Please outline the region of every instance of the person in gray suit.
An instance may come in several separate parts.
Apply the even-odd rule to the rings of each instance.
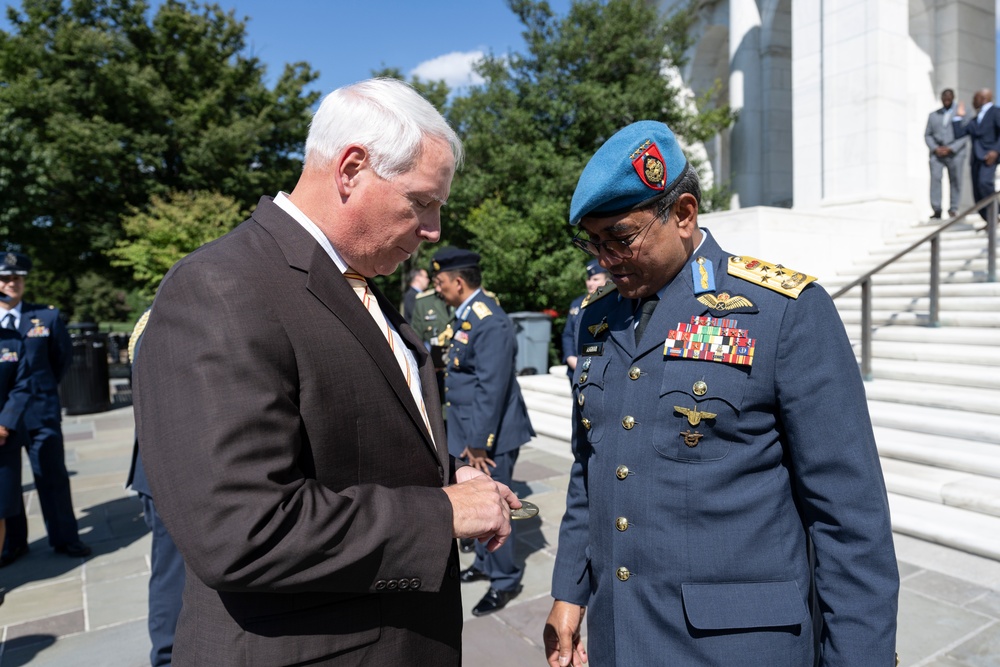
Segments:
[[[292,193],[262,198],[249,221],[180,260],[163,279],[144,332],[134,391],[137,438],[155,506],[186,564],[185,585],[171,664],[222,667],[313,665],[461,665],[462,611],[456,538],[473,537],[497,549],[510,535],[510,511],[522,506],[508,488],[471,466],[459,466],[449,454],[434,373],[421,339],[369,278],[390,274],[424,242],[440,237],[440,214],[462,153],[460,141],[438,112],[405,82],[376,78],[339,89],[327,96],[311,121],[303,170]]]
[[[742,667],[893,666],[899,582],[887,499],[860,372],[832,298],[810,276],[775,263],[726,252],[698,222],[700,183],[669,128],[661,122],[639,121],[617,132],[599,149],[583,171],[571,202],[570,222],[581,229],[573,244],[598,258],[614,279],[585,302],[578,332],[579,361],[573,378],[574,459],[553,573],[553,604],[543,635],[550,666],[581,665],[587,656],[579,635],[584,608],[588,612],[589,662],[599,666],[666,665],[738,665]]]
[[[947,169],[950,188],[948,218],[954,217],[958,210],[961,191],[965,149],[968,141],[963,137],[956,138],[952,122],[957,114],[953,89],[945,89],[941,94],[942,107],[929,114],[924,137],[929,150],[930,182],[930,199],[933,212],[931,219],[940,219],[942,211],[942,183],[943,171]]]

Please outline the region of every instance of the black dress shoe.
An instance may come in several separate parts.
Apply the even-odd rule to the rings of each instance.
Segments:
[[[459,548],[462,553],[471,553],[475,551],[475,538],[460,538],[459,543]]]
[[[934,220],[937,219],[941,219],[941,212],[939,211],[934,211],[932,215],[931,214],[930,219]]]
[[[503,608],[515,597],[521,592],[523,587],[519,586],[514,589],[509,591],[499,591],[491,587],[490,589],[473,609],[472,614],[478,617],[497,611]]]
[[[19,547],[12,549],[0,556],[0,568],[9,565],[22,556],[28,553],[29,549],[28,545],[24,544]]]
[[[62,545],[54,547],[55,553],[64,554],[76,558],[80,558],[88,556],[92,553],[92,549],[81,541],[77,541],[66,545]]]
[[[459,577],[461,583],[469,583],[479,581],[489,580],[490,577],[486,574],[470,566],[470,567],[460,572]]]

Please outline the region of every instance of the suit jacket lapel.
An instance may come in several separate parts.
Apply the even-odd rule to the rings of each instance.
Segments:
[[[424,436],[425,443],[437,457],[438,453],[430,439],[399,366],[382,333],[369,313],[327,253],[305,229],[281,210],[269,197],[264,197],[251,217],[275,239],[281,248],[290,267],[307,272],[306,287],[353,334],[375,362],[399,399]],[[395,311],[390,307],[385,309],[386,298],[372,285],[372,291],[390,318]]]

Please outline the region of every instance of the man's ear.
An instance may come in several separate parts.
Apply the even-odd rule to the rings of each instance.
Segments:
[[[697,229],[698,201],[691,193],[684,193],[679,197],[674,206],[678,229],[683,238],[688,238],[692,236]]]
[[[336,165],[336,181],[339,194],[343,197],[348,197],[357,185],[360,175],[367,167],[367,151],[363,146],[351,145],[343,151]]]

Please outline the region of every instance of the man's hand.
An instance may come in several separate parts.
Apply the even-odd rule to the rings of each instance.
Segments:
[[[585,612],[585,607],[562,601],[556,600],[547,619],[543,634],[543,640],[548,664],[552,667],[566,667],[571,664],[575,667],[580,667],[587,663],[588,659],[586,650],[582,643],[580,634],[582,622]]]
[[[490,477],[492,476],[489,469],[491,467],[496,467],[495,461],[489,458],[487,450],[479,448],[474,448],[466,447],[460,457],[466,459],[470,466],[482,472],[486,475]]]
[[[510,510],[521,507],[521,502],[507,486],[494,481],[488,476],[471,466],[464,466],[457,469],[455,473],[456,483],[443,489],[452,505],[453,515],[453,535],[458,538],[474,538],[487,543],[487,550],[491,552],[496,550],[506,541],[510,534]]]
[[[952,154],[952,150],[947,146],[939,146],[935,148],[935,154],[939,157],[946,157]]]
[[[990,151],[986,153],[984,159],[984,163],[989,166],[994,165],[997,161],[998,155],[1000,155],[997,151]]]
[[[965,116],[965,106],[963,101],[959,101],[958,104],[957,111],[957,115],[960,116]]]
[[[0,425],[0,446],[5,445],[6,441],[10,434],[8,430],[5,426]]]
[[[578,360],[578,356],[568,356],[566,359],[566,363],[570,370],[575,370]]]

